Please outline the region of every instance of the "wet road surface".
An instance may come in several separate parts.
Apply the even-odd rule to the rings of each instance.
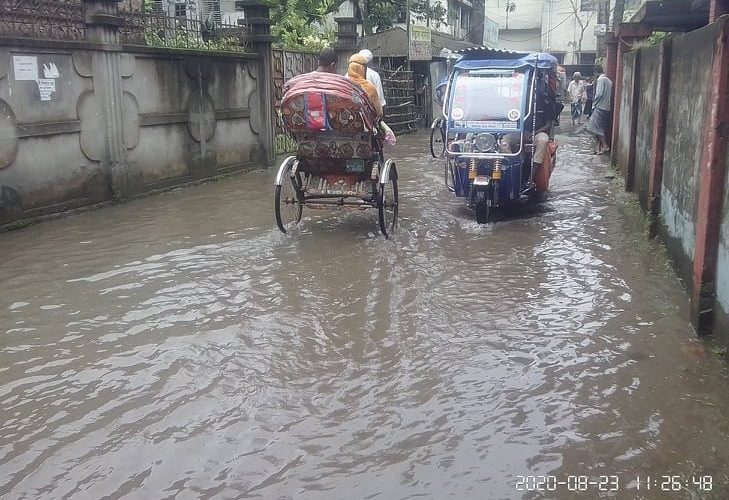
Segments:
[[[401,179],[401,226],[389,242],[377,233],[376,213],[306,213],[302,229],[284,237],[274,226],[272,198],[274,171],[259,172],[45,223],[0,236],[0,421],[0,491],[4,498],[377,498],[490,499],[507,498],[729,498],[729,397],[726,364],[693,336],[687,320],[686,298],[659,244],[645,240],[640,214],[598,157],[578,154],[587,147],[578,138],[563,136],[550,201],[536,208],[519,208],[509,219],[482,227],[443,186],[441,163],[428,160],[426,136],[409,136],[387,154],[397,160]],[[681,477],[681,491],[660,492],[664,474]],[[520,484],[519,476],[555,475],[535,493],[535,483]]]

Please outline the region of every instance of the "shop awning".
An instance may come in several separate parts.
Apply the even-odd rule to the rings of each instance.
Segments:
[[[708,24],[709,14],[709,0],[651,0],[646,2],[642,6],[631,19],[631,23],[639,23],[649,25],[656,31],[679,32],[689,31],[700,28]]]
[[[387,30],[362,37],[360,40],[360,47],[370,49],[375,57],[391,57],[404,58],[408,56],[407,35],[406,31],[403,27],[397,26]],[[445,59],[448,51],[454,52],[471,47],[475,47],[476,45],[466,41],[455,39],[449,35],[433,30],[431,32],[431,40],[433,59]]]

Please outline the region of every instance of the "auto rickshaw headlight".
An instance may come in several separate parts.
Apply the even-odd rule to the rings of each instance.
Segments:
[[[495,147],[497,143],[497,139],[493,134],[489,133],[482,133],[475,136],[474,144],[479,152],[488,152],[492,151]]]

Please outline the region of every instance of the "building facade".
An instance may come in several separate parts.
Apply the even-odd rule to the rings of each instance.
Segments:
[[[153,8],[159,12],[163,12],[170,16],[203,19],[211,19],[218,23],[236,25],[238,20],[243,18],[243,3],[239,0],[153,0]],[[122,0],[128,4],[141,4],[143,0]]]
[[[597,48],[596,28],[599,15],[600,0],[499,0],[486,0],[486,16],[494,20],[499,25],[499,35],[496,47],[503,49],[551,52],[562,64],[593,64],[596,58]],[[609,8],[611,17],[615,0],[610,0]],[[611,18],[604,28],[609,29]],[[629,0],[625,4],[636,3]]]
[[[475,12],[473,0],[430,0],[430,7],[440,6],[445,13],[444,18],[439,20],[431,19],[419,19],[416,13],[411,13],[411,23],[420,26],[428,26],[434,31],[450,35],[457,40],[467,40],[474,36],[483,38],[483,12]],[[335,28],[334,19],[338,17],[346,17],[362,19],[364,8],[363,1],[346,0],[340,6],[337,12],[328,16],[325,25],[330,28]],[[395,20],[394,26],[406,29],[406,15],[402,13]],[[365,35],[360,23],[359,29],[360,36]]]

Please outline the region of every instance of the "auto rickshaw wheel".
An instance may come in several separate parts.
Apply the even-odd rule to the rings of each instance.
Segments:
[[[397,221],[399,210],[399,205],[398,178],[395,163],[391,160],[387,160],[381,174],[378,201],[379,223],[382,234],[387,238],[391,235],[397,225]]]
[[[282,164],[279,171],[279,181],[275,187],[275,216],[277,225],[281,232],[286,233],[288,225],[297,224],[301,221],[303,208],[300,192],[297,186],[301,186],[301,180],[298,171],[292,179],[291,172],[296,157],[288,157]]]
[[[475,208],[476,222],[479,224],[484,224],[493,221],[493,208],[492,204],[493,198],[493,187],[489,186],[486,190],[482,190],[476,193],[475,200]]]

